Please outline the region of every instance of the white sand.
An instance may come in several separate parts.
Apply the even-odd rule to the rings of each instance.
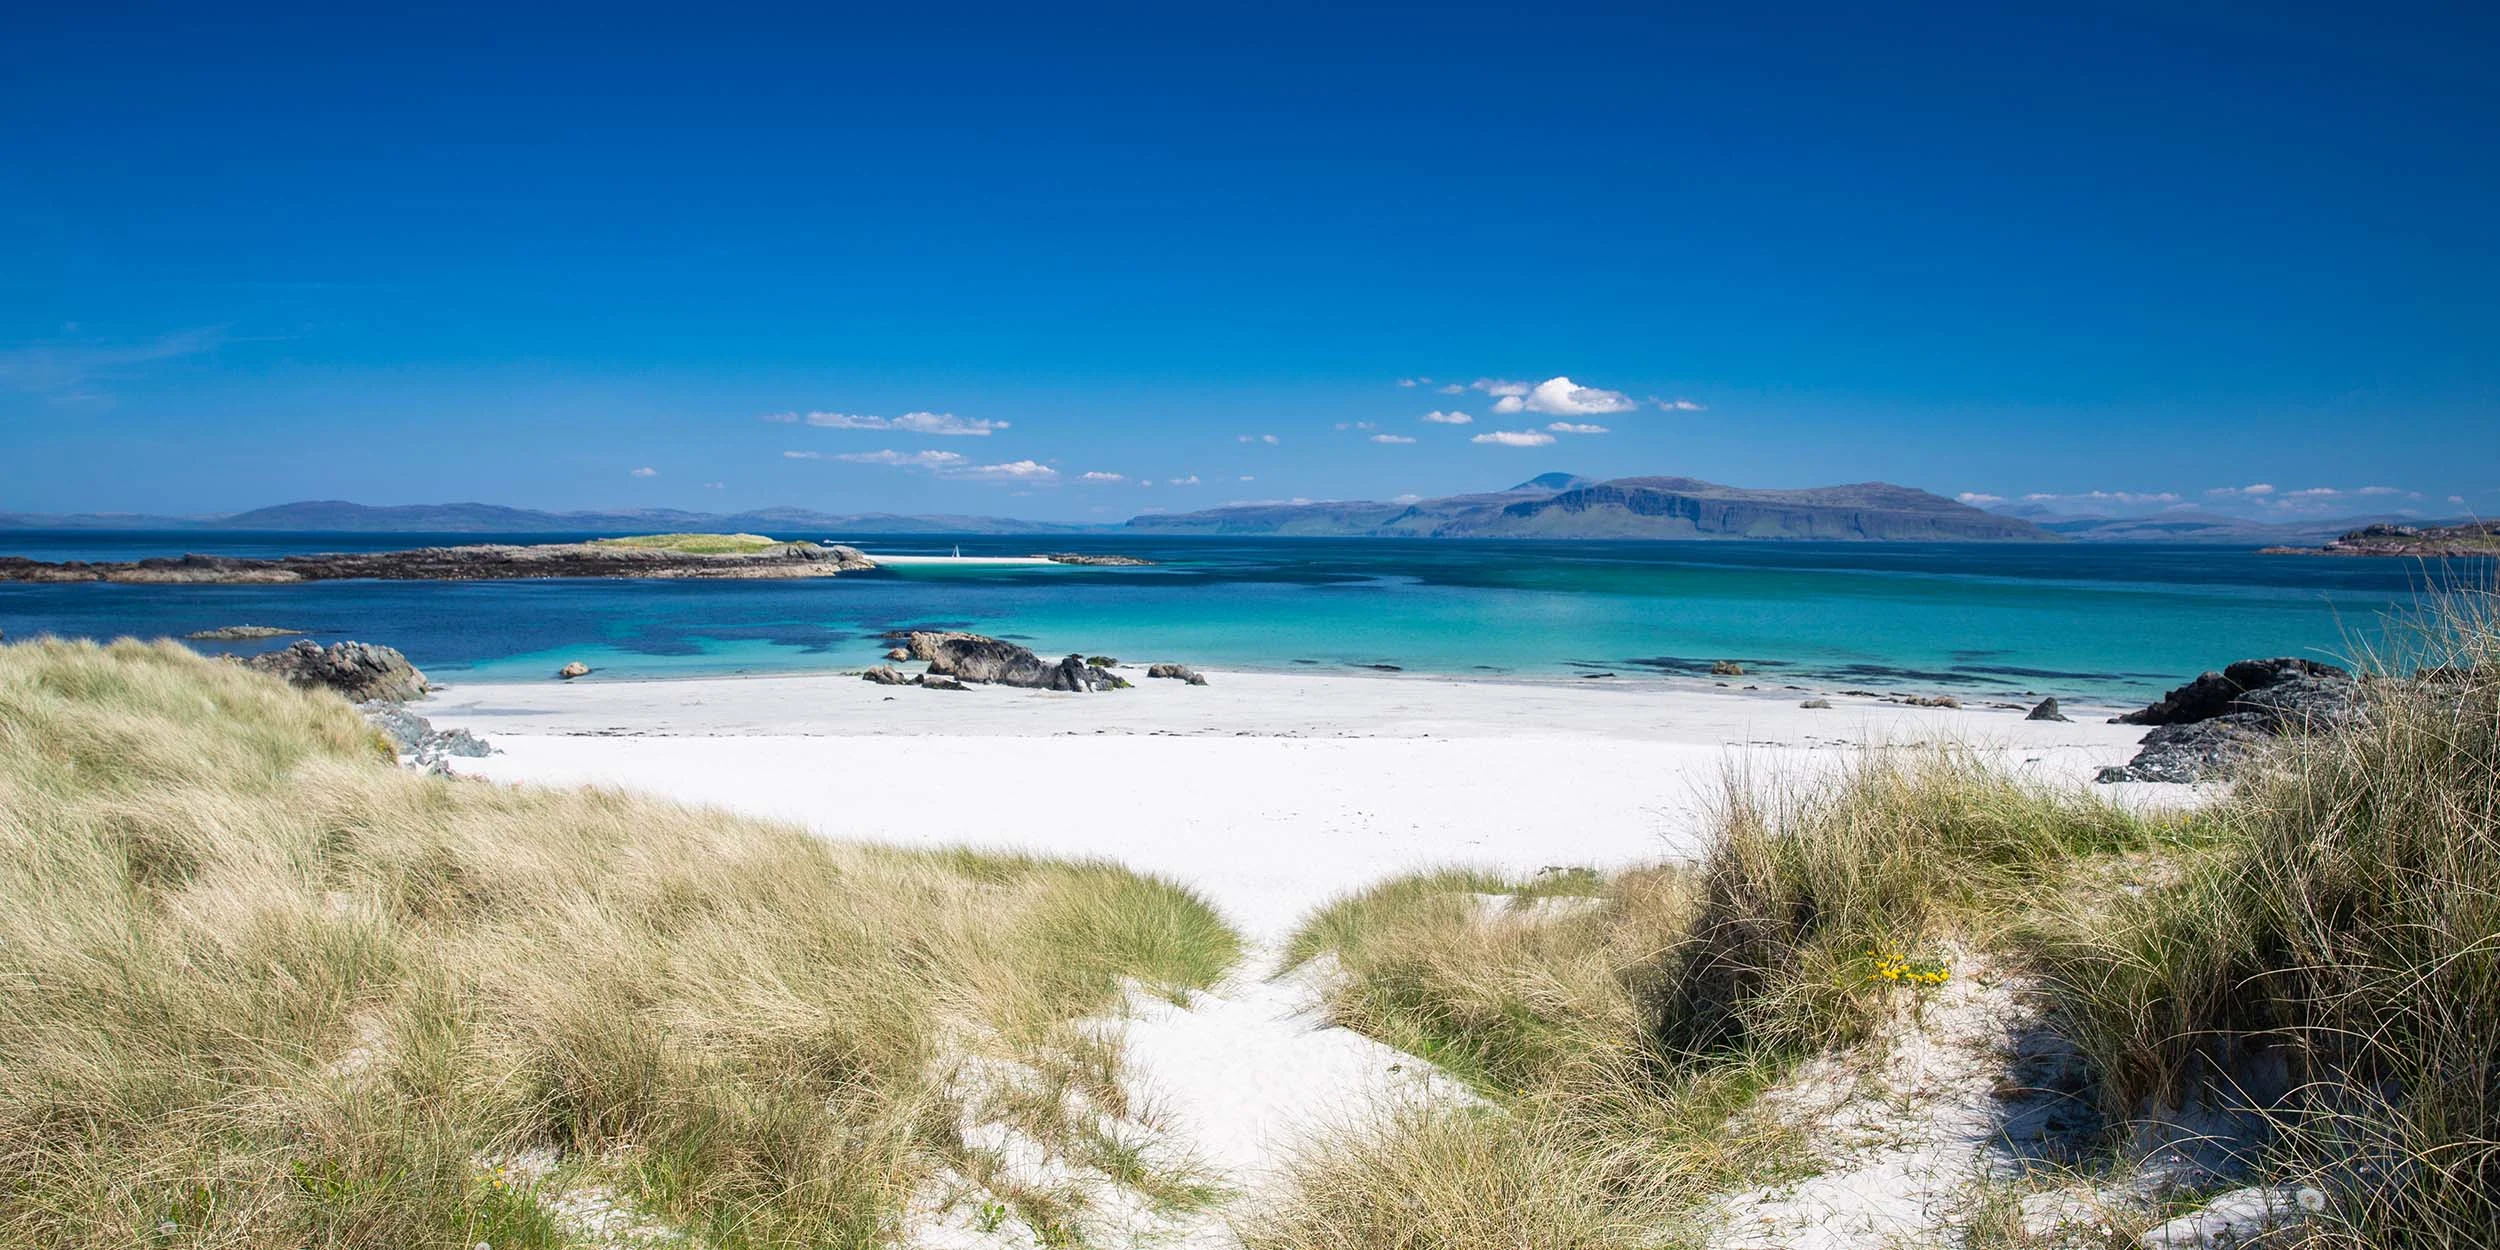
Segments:
[[[1732,766],[1764,778],[1822,770],[1864,743],[1960,742],[1989,748],[2016,772],[2073,781],[2128,758],[2142,731],[2078,711],[2076,723],[2025,722],[2018,711],[1922,709],[1840,696],[1831,710],[1801,709],[1799,691],[1745,693],[1686,683],[1498,683],[1419,678],[1217,672],[1206,687],[1143,679],[1136,690],[1088,695],[993,689],[952,692],[884,687],[840,675],[454,687],[425,705],[433,721],[484,735],[503,753],[460,767],[496,779],[615,785],[797,822],[826,835],[923,846],[967,844],[1113,859],[1196,887],[1257,941],[1274,941],[1328,897],[1415,868],[1460,862],[1527,874],[1547,865],[1611,866],[1693,853],[1705,831],[1706,805]]]
[[[1255,1197],[1268,1170],[1314,1127],[1358,1123],[1401,1095],[1452,1096],[1425,1063],[1325,1022],[1307,975],[1267,981],[1277,945],[1303,915],[1333,896],[1415,868],[1463,862],[1526,875],[1548,866],[1612,867],[1696,853],[1707,834],[1707,808],[1732,768],[1758,783],[1821,773],[1868,744],[1957,743],[1985,750],[2014,772],[2080,785],[2100,766],[2125,762],[2143,730],[2103,723],[2107,710],[2074,709],[2076,723],[2026,722],[2018,709],[1936,710],[1833,695],[1833,709],[1800,708],[1808,694],[1650,681],[1473,682],[1425,678],[1211,672],[1209,687],[1140,679],[1135,691],[1083,695],[992,689],[951,692],[877,686],[843,675],[455,687],[427,704],[429,718],[486,736],[501,754],[457,763],[463,772],[509,781],[614,785],[799,823],[824,835],[920,846],[965,844],[1111,859],[1190,885],[1219,907],[1259,948],[1246,968],[1184,1010],[1141,998],[1123,1026],[1127,1070],[1139,1099],[1165,1109],[1177,1152],[1212,1165]],[[915,1238],[928,1246],[1030,1244],[1018,1225],[978,1236],[958,1223]],[[1184,1245],[1226,1245],[1220,1210],[1172,1233]],[[2175,787],[2102,787],[2128,800]]]

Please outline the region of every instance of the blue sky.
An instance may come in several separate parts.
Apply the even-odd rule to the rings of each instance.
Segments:
[[[2060,18],[1941,7],[1292,8],[1185,13],[1172,6],[901,13],[609,7],[413,14],[62,8],[15,15],[0,93],[0,510],[216,512],[305,497],[589,507],[966,511],[1083,520],[1246,499],[1376,497],[1499,487],[1548,469],[1793,486],[1877,478],[2063,508],[2201,506],[2252,513],[2500,510],[2500,20],[2487,5],[2331,14],[2281,6],[2094,6]]]

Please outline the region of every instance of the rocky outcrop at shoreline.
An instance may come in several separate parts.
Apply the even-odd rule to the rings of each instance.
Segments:
[[[927,676],[951,678],[961,682],[1077,692],[1126,688],[1130,683],[1106,669],[1090,664],[1079,654],[1048,662],[1019,644],[985,636],[958,632],[914,631],[907,636],[905,647],[913,658],[928,664]]]
[[[193,555],[123,562],[45,561],[0,556],[0,582],[175,584],[283,584],[351,579],[460,581],[556,578],[812,578],[877,567],[873,561],[853,547],[805,542],[772,543],[737,551],[700,551],[595,541],[581,543],[432,547],[385,552],[292,555],[273,559]]]
[[[2207,672],[2143,709],[2112,718],[2113,722],[2154,726],[2128,765],[2102,769],[2096,780],[2182,783],[2219,780],[2269,739],[2288,734],[2325,731],[2348,723],[2358,712],[2361,688],[2348,669],[2295,657],[2241,660],[2218,672]]]
[[[2347,532],[2318,547],[2272,546],[2261,549],[2261,554],[2353,556],[2405,556],[2427,558],[2478,556],[2500,556],[2500,521],[2483,521],[2443,526],[2416,526],[2397,524],[2375,524]]]
[[[352,641],[338,642],[325,647],[310,640],[298,640],[292,645],[243,660],[245,667],[277,676],[298,688],[334,690],[353,702],[399,702],[424,698],[432,684],[395,648]]]

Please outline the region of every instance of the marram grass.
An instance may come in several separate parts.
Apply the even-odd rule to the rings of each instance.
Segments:
[[[0,1246],[551,1246],[568,1234],[532,1195],[497,1179],[494,1162],[537,1151],[703,1246],[883,1245],[906,1198],[961,1155],[942,1078],[957,1048],[1038,1046],[1060,1023],[1114,1003],[1123,977],[1178,987],[1208,984],[1233,960],[1237,941],[1204,904],[1179,888],[1108,865],[870,848],[820,840],[794,829],[607,792],[524,789],[403,772],[348,705],[165,645],[44,642],[0,647]]]

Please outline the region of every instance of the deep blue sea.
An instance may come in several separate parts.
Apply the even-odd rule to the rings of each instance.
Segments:
[[[1612,672],[1625,682],[1702,673],[1717,658],[1741,661],[1765,683],[2139,699],[2235,658],[2260,655],[2350,656],[2442,573],[2411,561],[2285,557],[2207,546],[2036,544],[1680,543],[1178,538],[1117,535],[941,538],[843,536],[869,552],[1014,556],[1048,550],[1112,551],[1156,561],[1154,567],[883,571],[798,581],[335,582],[293,586],[0,585],[0,628],[9,636],[169,636],[245,622],[394,645],[439,681],[537,679],[578,658],[608,677],[752,673],[855,667],[877,661],[887,630],[956,627],[1020,639],[1047,655],[1079,652],[1240,668],[1360,671],[1366,665],[1452,675],[1558,677]],[[97,561],[189,552],[260,556],[485,541],[549,541],[588,535],[266,534],[0,531],[0,554]]]

